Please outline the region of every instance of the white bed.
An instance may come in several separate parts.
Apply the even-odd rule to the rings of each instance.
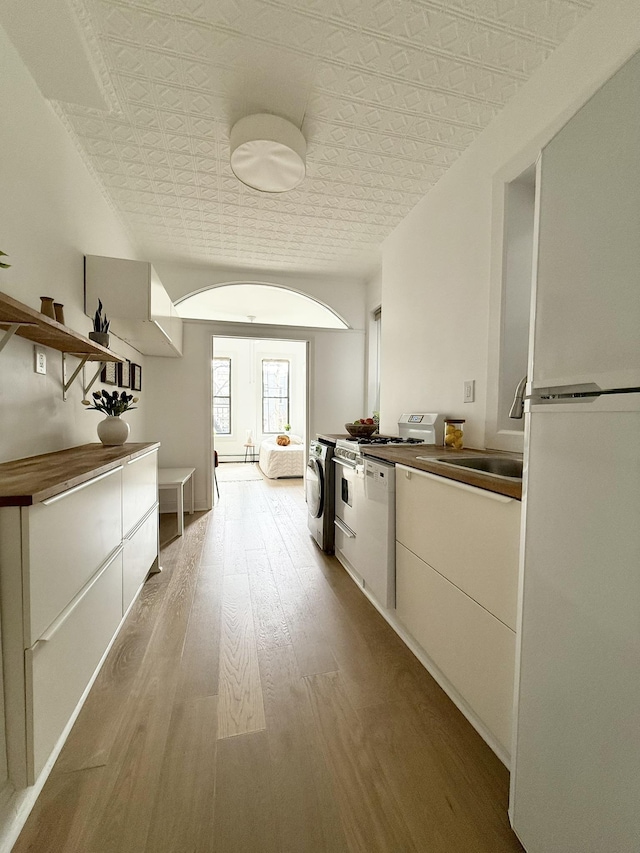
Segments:
[[[259,452],[259,467],[267,478],[274,479],[288,477],[300,477],[304,475],[305,464],[304,447],[302,439],[298,436],[290,435],[290,444],[285,446],[277,445],[275,435],[262,441]]]

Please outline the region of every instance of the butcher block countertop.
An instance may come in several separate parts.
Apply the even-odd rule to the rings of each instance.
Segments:
[[[361,450],[364,455],[399,465],[403,465],[520,500],[522,495],[522,481],[500,479],[476,470],[450,467],[437,462],[436,458],[448,457],[491,456],[498,455],[513,458],[523,458],[519,454],[497,451],[468,449],[454,450],[440,446],[423,445],[389,445],[385,446],[365,445],[361,446]],[[418,456],[434,457],[434,461],[418,459]]]
[[[349,439],[351,438],[350,434],[345,433],[341,434],[317,434],[318,439],[325,442],[325,443],[335,445],[338,439]]]
[[[30,506],[83,483],[118,466],[129,460],[159,447],[159,442],[129,443],[118,446],[105,446],[100,443],[87,444],[54,452],[16,460],[0,464],[0,506]]]

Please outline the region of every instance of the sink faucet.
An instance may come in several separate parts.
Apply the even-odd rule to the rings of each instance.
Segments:
[[[518,384],[515,393],[513,401],[509,413],[509,418],[514,419],[520,419],[523,417],[524,409],[524,403],[525,389],[528,377],[525,375]]]

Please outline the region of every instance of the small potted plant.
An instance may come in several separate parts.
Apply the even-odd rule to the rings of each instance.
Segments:
[[[285,432],[289,433],[291,429],[291,425],[287,423],[287,424],[284,425],[284,428]]]
[[[136,410],[132,404],[139,402],[139,398],[122,391],[119,395],[118,391],[109,392],[105,389],[92,393],[93,401],[83,400],[82,404],[93,410],[99,411],[107,415],[98,425],[97,432],[101,442],[105,445],[112,446],[121,445],[125,443],[129,435],[130,428],[128,423],[120,420],[120,415],[127,411]]]
[[[103,306],[100,298],[98,301],[98,308],[95,313],[93,321],[94,329],[89,334],[89,338],[107,349],[109,345],[109,334],[108,334],[110,323],[105,314],[103,317]]]

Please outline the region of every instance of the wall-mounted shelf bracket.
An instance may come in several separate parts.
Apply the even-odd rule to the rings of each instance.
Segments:
[[[97,380],[106,364],[106,362],[100,362],[97,370],[94,375],[86,386],[83,383],[83,398],[86,399],[89,392],[92,387]]]
[[[5,330],[4,334],[0,340],[0,353],[5,347],[9,341],[16,333],[20,328],[21,326],[34,325],[34,323],[24,322],[17,322],[11,324],[8,329]]]
[[[63,400],[67,401],[67,394],[72,385],[86,363],[89,359],[88,355],[77,356],[80,358],[80,362],[68,380],[66,379],[67,371],[66,361],[68,354],[63,352],[62,355],[62,371],[63,393]]]

